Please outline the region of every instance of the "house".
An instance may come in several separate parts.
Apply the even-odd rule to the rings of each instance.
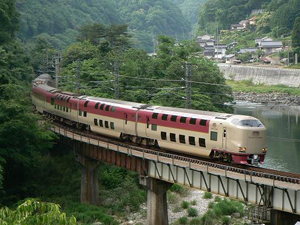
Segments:
[[[218,59],[224,59],[226,55],[227,47],[227,45],[225,44],[217,44],[215,47],[215,58]]]
[[[203,35],[205,36],[198,36],[196,40],[200,46],[201,47],[203,48],[207,46],[214,46],[215,41],[213,36],[207,35]]]
[[[238,43],[235,41],[233,42],[228,45],[228,49],[233,49]]]
[[[259,48],[253,48],[249,47],[247,48],[241,48],[239,52],[239,54],[241,54],[250,53],[252,58],[253,58],[253,57],[256,53],[258,49]]]
[[[249,20],[249,24],[252,26],[256,25],[256,21],[258,17],[256,16],[255,16],[250,19]]]
[[[283,43],[280,41],[263,41],[261,42],[260,43],[259,48],[264,51],[267,53],[265,54],[269,54],[281,51],[283,48]]]
[[[215,48],[213,47],[206,47],[205,46],[204,51],[203,53],[205,57],[210,59],[215,57]]]
[[[263,38],[259,38],[255,39],[255,44],[257,44],[257,46],[260,46],[261,42],[266,41],[273,41],[273,39],[268,37],[269,36],[267,36]]]
[[[236,60],[236,58],[234,54],[228,54],[230,55],[226,55],[225,58],[227,64],[233,64],[234,60]]]
[[[244,29],[246,29],[248,25],[249,21],[250,20],[243,20],[238,23],[241,25],[243,25]]]
[[[231,27],[231,31],[235,31],[234,30],[240,31],[245,30],[245,27],[243,25],[239,24],[232,24]]]

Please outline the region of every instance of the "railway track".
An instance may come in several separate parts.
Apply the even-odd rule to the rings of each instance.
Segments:
[[[265,168],[233,164],[224,162],[220,162],[209,159],[197,157],[193,157],[179,153],[169,152],[161,149],[155,148],[139,145],[135,143],[130,142],[126,142],[118,139],[100,135],[91,132],[86,130],[79,130],[74,127],[55,121],[51,123],[58,127],[76,134],[113,144],[143,152],[155,155],[183,161],[196,164],[203,165],[208,167],[220,169],[252,176],[265,178],[274,180],[278,181],[287,182],[295,184],[300,184],[300,174],[293,173],[274,170]]]

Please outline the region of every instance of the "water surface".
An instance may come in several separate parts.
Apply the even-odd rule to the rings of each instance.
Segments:
[[[267,127],[268,135],[267,141],[268,151],[263,167],[284,171],[292,172],[300,174],[300,123],[299,119],[300,111],[300,106],[281,106],[253,104],[245,102],[239,102],[235,107],[235,114],[250,115],[255,117],[262,121],[263,124]]]

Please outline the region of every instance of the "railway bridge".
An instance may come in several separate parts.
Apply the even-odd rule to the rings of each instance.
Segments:
[[[238,167],[225,165],[174,154],[157,151],[144,147],[128,144],[121,141],[99,136],[87,131],[79,131],[68,126],[55,123],[51,129],[56,133],[61,136],[61,140],[65,142],[69,148],[74,151],[76,159],[82,166],[81,197],[81,201],[96,205],[99,205],[99,193],[97,176],[95,170],[101,161],[138,172],[140,175],[140,183],[147,188],[147,225],[164,225],[168,224],[167,200],[166,193],[172,184],[176,183],[206,191],[257,205],[256,210],[252,215],[254,219],[261,222],[269,221],[269,224],[284,225],[294,224],[300,220],[300,175],[285,173],[266,169],[256,168],[252,168],[246,169]]]

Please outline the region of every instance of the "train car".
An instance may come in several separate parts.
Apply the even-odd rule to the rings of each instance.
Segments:
[[[50,76],[43,74],[33,81],[32,92],[32,101],[38,112],[48,115],[56,119],[79,128],[84,128],[96,133],[117,138],[129,140],[136,143],[155,146],[164,149],[191,155],[209,158],[215,158],[241,164],[252,164],[263,163],[267,151],[266,142],[266,128],[259,120],[253,117],[247,116],[202,111],[158,106],[154,106],[131,102],[80,95],[68,92],[63,92],[50,86],[53,82]]]

